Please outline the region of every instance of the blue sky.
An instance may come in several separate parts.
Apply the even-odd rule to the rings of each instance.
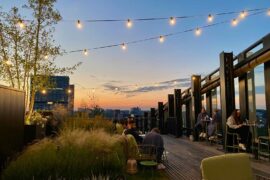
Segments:
[[[208,29],[204,29],[200,37],[196,37],[192,32],[166,39],[163,44],[153,41],[128,46],[128,50],[124,52],[118,47],[93,51],[86,58],[80,53],[71,54],[57,58],[57,65],[71,65],[78,62],[84,63],[71,77],[71,83],[79,84],[76,90],[77,108],[80,104],[80,101],[85,98],[91,93],[89,89],[95,88],[95,93],[99,104],[104,107],[121,108],[126,108],[139,105],[144,108],[155,107],[158,101],[166,101],[167,94],[174,91],[172,85],[165,89],[159,88],[152,88],[147,92],[138,92],[130,96],[126,94],[126,87],[130,92],[130,86],[137,85],[142,88],[155,86],[156,83],[189,78],[193,74],[207,74],[219,66],[219,53],[223,51],[233,52],[237,54],[268,33],[270,28],[270,18],[261,13],[261,15],[249,17],[239,23],[238,27],[232,27],[228,23]],[[207,24],[206,17],[179,20],[175,26],[169,26],[166,20],[150,22],[135,22],[133,28],[127,29],[123,22],[100,23],[84,23],[84,19],[120,19],[152,17],[164,17],[216,13],[266,7],[270,7],[270,0],[244,0],[238,1],[228,0],[220,1],[206,0],[202,1],[194,0],[92,0],[58,0],[56,6],[64,19],[75,21],[67,22],[60,22],[56,27],[55,38],[65,51],[88,48],[146,38],[153,36],[176,32]],[[26,2],[25,0],[1,0],[1,5],[4,11],[15,5],[20,6]],[[213,22],[218,22],[235,18],[238,15],[216,16]],[[125,92],[119,92],[106,88],[107,84],[117,87],[124,87]],[[84,28],[80,30],[76,29],[75,22],[78,18],[83,22]],[[22,14],[31,17],[27,11],[23,10]],[[177,84],[176,87],[180,87],[184,84]],[[81,86],[88,88],[83,90]]]

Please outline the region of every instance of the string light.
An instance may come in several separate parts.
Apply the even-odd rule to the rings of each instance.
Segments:
[[[247,16],[247,12],[246,11],[242,11],[239,16],[242,20],[243,19]]]
[[[45,59],[47,60],[48,59],[48,55],[45,55],[44,58]]]
[[[173,26],[176,24],[176,18],[174,17],[170,17],[169,23],[172,27]]]
[[[126,42],[126,44],[136,44],[158,39],[160,43],[164,42],[165,41],[165,37],[170,36],[175,36],[186,33],[194,31],[194,34],[198,36],[199,35],[201,35],[202,31],[202,29],[204,29],[216,26],[223,24],[231,23],[232,26],[236,26],[239,22],[240,21],[236,18],[232,20],[226,20],[219,22],[213,23],[206,25],[202,26],[199,28],[195,28],[187,29],[185,30],[172,33],[164,34],[166,35],[148,37],[143,39],[134,40],[132,41]],[[100,49],[116,47],[117,46],[121,46],[121,44],[117,43],[119,44],[114,44],[106,45],[98,47],[88,48],[90,50],[96,50]],[[260,12],[257,12],[246,15],[248,16],[256,16],[260,14],[262,14],[266,12],[261,10]],[[66,53],[66,54],[71,53],[79,52],[83,51],[84,52],[88,50],[79,49],[81,50],[75,50],[67,52]],[[255,9],[254,11],[256,11]],[[179,18],[178,16],[177,18]]]
[[[126,23],[126,27],[129,28],[131,28],[133,25],[133,23],[129,18]]]
[[[270,16],[270,9],[267,10],[267,15]]]
[[[87,49],[85,49],[84,48],[83,53],[86,57],[88,54],[88,53]]]
[[[68,89],[68,94],[72,93],[72,90],[70,89]]]
[[[232,26],[237,26],[238,22],[238,20],[237,19],[233,19],[231,23]]]
[[[202,32],[203,31],[199,28],[196,28],[195,33],[196,36],[200,36]]]
[[[126,50],[127,48],[127,46],[124,42],[121,46],[122,50]]]
[[[209,14],[208,17],[207,21],[208,19],[208,22],[212,22],[214,18],[213,15]]]
[[[40,92],[43,94],[46,94],[47,93],[46,89],[44,89]]]
[[[76,25],[78,29],[82,29],[83,25],[82,27],[82,24],[80,20],[77,20],[77,24]]]
[[[115,90],[116,91],[120,90],[116,87]]]
[[[165,37],[164,36],[160,36],[159,38],[159,42],[162,43],[165,41]]]
[[[13,64],[10,60],[6,60],[5,63],[7,66],[12,66]]]
[[[23,20],[20,19],[18,22],[18,26],[22,29],[26,26],[25,25],[23,21]]]

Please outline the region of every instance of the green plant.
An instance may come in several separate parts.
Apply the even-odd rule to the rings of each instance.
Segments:
[[[71,117],[63,123],[63,125],[62,129],[78,129],[91,130],[102,129],[108,133],[112,134],[115,130],[115,127],[112,121],[104,118],[105,117],[99,116],[97,116],[93,118],[88,118],[82,117],[84,118],[78,117]]]
[[[121,139],[116,135],[111,135],[100,129],[98,130],[87,131],[79,129],[71,130],[66,129],[62,131],[58,138],[52,139],[44,139],[39,142],[28,147],[16,160],[12,161],[2,174],[2,179],[34,179],[46,179],[50,178],[55,179],[59,178],[62,179],[82,179],[86,178],[93,179],[93,177],[113,177],[114,175],[123,173],[125,163],[125,159],[123,151],[123,147]]]

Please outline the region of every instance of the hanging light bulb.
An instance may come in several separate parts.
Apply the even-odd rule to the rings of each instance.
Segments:
[[[214,18],[214,16],[210,14],[209,13],[207,20],[209,21],[207,22],[212,22]]]
[[[47,93],[46,89],[44,89],[40,92],[43,94],[46,94]]]
[[[18,25],[22,30],[25,26],[24,22],[20,19],[18,22]]]
[[[200,36],[202,32],[203,31],[199,28],[196,28],[195,33],[196,36]]]
[[[79,20],[78,19],[76,25],[78,29],[82,29],[83,26],[82,25],[81,21]]]
[[[173,26],[176,24],[176,18],[174,17],[170,17],[169,23],[172,27]]]
[[[85,49],[84,48],[83,53],[86,57],[88,54],[88,53],[87,49]]]
[[[159,42],[162,43],[165,41],[165,37],[164,36],[160,36],[159,38]]]
[[[126,23],[126,27],[129,28],[131,28],[133,25],[133,23],[129,18]]]
[[[70,90],[69,88],[67,92],[69,93],[67,94],[69,94],[73,93],[72,92],[71,88]]]
[[[5,63],[7,66],[12,66],[13,64],[10,60],[6,60]]]
[[[246,11],[242,11],[239,16],[242,20],[243,19],[247,16],[247,12]]]
[[[48,59],[48,55],[45,55],[44,58],[45,59],[47,60]]]
[[[121,46],[122,50],[126,50],[127,48],[127,46],[124,42]]]
[[[237,19],[233,19],[231,23],[232,26],[237,26],[238,22],[238,20]]]
[[[267,10],[267,15],[270,16],[270,9]]]

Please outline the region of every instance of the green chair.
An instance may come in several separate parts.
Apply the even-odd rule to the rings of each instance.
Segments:
[[[258,158],[259,160],[261,156],[266,157],[268,157],[270,162],[270,128],[268,130],[268,136],[262,136],[258,137]]]
[[[238,154],[232,153],[234,154],[227,154],[203,159],[201,163],[201,167],[202,179],[205,180],[253,180],[253,176],[250,162],[248,154],[242,153],[236,153]]]
[[[157,159],[157,150],[156,146],[152,145],[139,145],[139,156],[137,160],[139,163],[143,168],[143,171],[146,168],[151,168],[151,173],[152,177],[151,178],[153,177],[153,169],[156,168],[158,164]]]
[[[240,138],[238,134],[236,133],[232,133],[228,131],[228,127],[226,124],[225,139],[225,152],[228,152],[228,149],[232,149],[233,151],[237,150],[235,151],[238,152],[240,151],[239,144]],[[228,144],[228,137],[232,138],[232,144]]]

